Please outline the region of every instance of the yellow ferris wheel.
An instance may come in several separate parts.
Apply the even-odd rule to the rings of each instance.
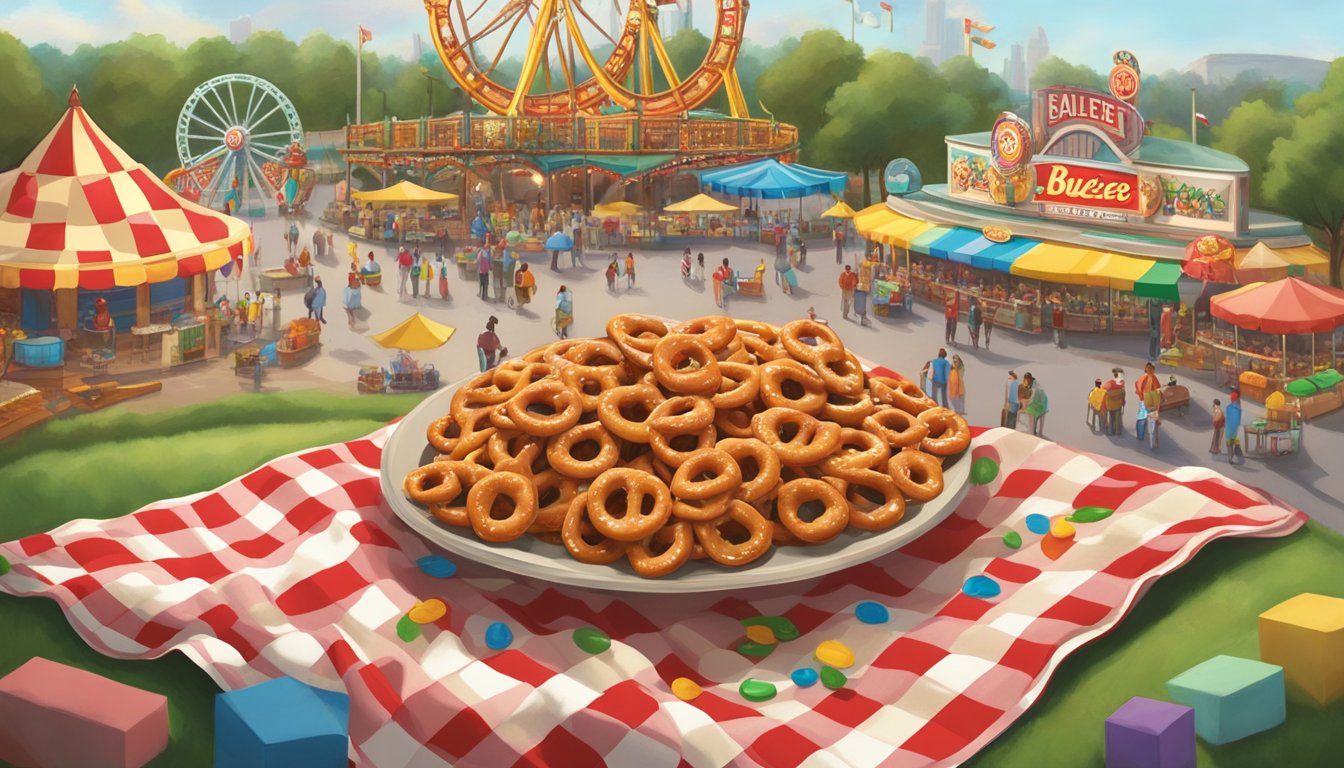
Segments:
[[[664,45],[658,23],[659,7],[674,4],[676,0],[530,0],[425,0],[433,39],[448,72],[466,93],[490,111],[507,116],[553,116],[594,113],[610,103],[649,116],[677,115],[698,107],[724,87],[734,118],[749,115],[734,68],[749,6],[747,0],[714,0],[715,27],[705,60],[691,73],[677,73]],[[521,72],[515,77],[505,77],[497,70],[512,44],[524,44]],[[602,61],[594,50],[605,54]]]

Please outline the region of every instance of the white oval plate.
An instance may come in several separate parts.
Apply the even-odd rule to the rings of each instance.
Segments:
[[[913,541],[951,514],[967,493],[971,462],[967,453],[945,467],[943,493],[929,504],[910,504],[901,523],[886,531],[871,533],[849,529],[828,544],[800,547],[778,547],[748,566],[727,568],[707,560],[689,562],[668,577],[649,579],[637,575],[624,560],[612,565],[587,565],[571,558],[562,548],[528,536],[506,544],[492,544],[479,540],[470,529],[446,526],[421,507],[407,499],[402,491],[405,474],[431,460],[436,455],[425,438],[429,424],[448,413],[450,398],[461,382],[429,396],[400,422],[389,438],[382,456],[381,489],[392,510],[415,531],[454,555],[509,572],[558,584],[625,592],[660,593],[710,592],[774,585],[809,579],[865,563]]]

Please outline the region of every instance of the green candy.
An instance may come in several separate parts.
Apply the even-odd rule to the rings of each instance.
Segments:
[[[847,682],[847,678],[845,674],[839,670],[829,666],[822,666],[820,673],[820,679],[823,685],[829,689],[836,690],[844,688]]]
[[[767,701],[775,697],[777,693],[776,686],[771,683],[750,678],[746,678],[739,686],[739,692],[742,697],[750,701],[757,702]]]
[[[2,555],[0,555],[0,576],[7,574],[11,568],[9,561]]]
[[[1005,545],[1013,549],[1017,549],[1021,547],[1022,541],[1020,534],[1015,531],[1009,531],[1003,535],[1002,540]]]
[[[741,624],[745,627],[756,626],[765,626],[771,629],[777,640],[784,642],[794,640],[801,636],[796,626],[788,619],[782,616],[758,616],[741,620]]]
[[[974,460],[972,464],[970,475],[971,482],[976,485],[984,485],[990,483],[998,476],[999,470],[999,466],[997,462],[991,458],[983,456]]]
[[[592,627],[584,627],[574,630],[572,637],[575,645],[585,652],[592,654],[599,654],[608,650],[611,645],[611,638],[600,630]]]
[[[396,631],[399,638],[405,642],[411,642],[420,637],[422,631],[421,626],[415,622],[407,614],[399,620],[396,627]]]
[[[758,658],[762,658],[771,654],[776,646],[757,643],[750,641],[744,641],[737,646],[736,650],[744,655]]]
[[[1091,506],[1077,509],[1071,515],[1066,518],[1069,522],[1078,523],[1091,523],[1100,521],[1105,519],[1113,514],[1115,510],[1108,508]]]

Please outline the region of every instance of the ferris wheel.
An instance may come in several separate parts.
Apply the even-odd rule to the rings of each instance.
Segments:
[[[425,0],[434,42],[449,73],[465,92],[492,112],[509,116],[537,116],[594,113],[611,104],[649,116],[677,115],[698,107],[724,87],[734,116],[747,117],[747,108],[734,70],[748,8],[748,0],[713,0],[715,19],[710,47],[704,61],[692,72],[676,72],[658,28],[659,9],[678,0],[531,0]],[[522,70],[507,77],[500,69],[501,62],[522,54]]]
[[[303,140],[303,130],[296,109],[283,92],[266,80],[246,74],[228,74],[210,79],[196,88],[183,105],[176,126],[176,146],[185,177],[191,180],[201,204],[214,208],[226,207],[253,215],[264,215],[285,202],[284,187],[289,176],[286,159]]]

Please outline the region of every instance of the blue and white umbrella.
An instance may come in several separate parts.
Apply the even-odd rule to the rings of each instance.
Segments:
[[[486,234],[488,230],[487,225],[483,217],[477,215],[470,224],[470,229],[471,235],[475,238],[483,238]]]
[[[568,235],[561,232],[557,232],[549,237],[544,244],[545,250],[562,251],[568,251],[572,249],[574,244],[573,239]]]

